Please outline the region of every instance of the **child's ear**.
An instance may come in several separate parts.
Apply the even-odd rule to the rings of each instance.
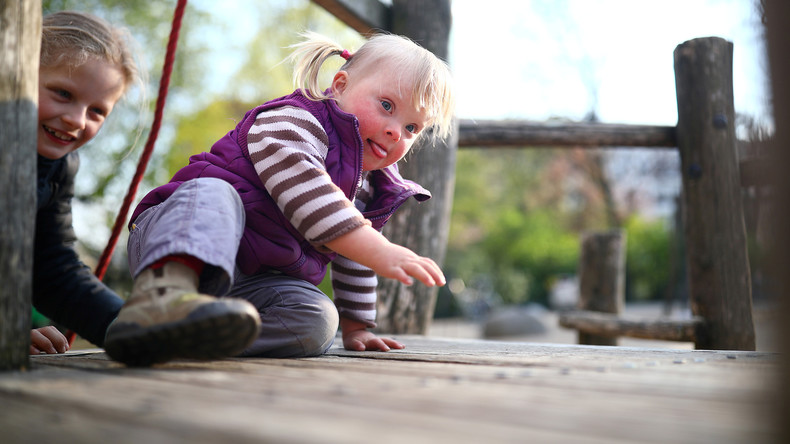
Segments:
[[[332,93],[335,98],[339,97],[343,93],[346,88],[348,84],[348,73],[345,71],[338,71],[335,75],[331,84]]]

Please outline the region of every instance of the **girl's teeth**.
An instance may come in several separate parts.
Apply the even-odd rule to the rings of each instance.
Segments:
[[[61,140],[65,141],[69,141],[73,140],[73,137],[59,132],[47,127],[45,127],[46,131],[55,137]]]

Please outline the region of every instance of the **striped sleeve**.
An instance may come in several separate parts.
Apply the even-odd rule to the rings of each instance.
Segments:
[[[312,114],[300,108],[287,106],[265,111],[258,115],[248,134],[247,140],[250,157],[265,188],[294,227],[313,245],[320,246],[356,228],[369,223],[355,207],[339,187],[334,184],[326,170],[324,160],[327,154],[328,139],[325,131]]]
[[[340,316],[364,323],[371,328],[376,326],[376,297],[377,277],[373,270],[342,256],[338,255],[332,263],[331,270],[331,279],[334,297],[334,301]]]

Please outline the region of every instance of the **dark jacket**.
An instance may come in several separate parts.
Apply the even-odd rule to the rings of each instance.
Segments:
[[[97,279],[91,271],[79,258],[74,248],[76,238],[72,225],[72,212],[71,203],[74,193],[74,179],[79,167],[79,157],[75,151],[60,159],[50,160],[38,155],[37,208],[35,238],[33,284],[33,305],[41,313],[56,323],[75,332],[97,346],[102,346],[107,327],[117,315],[124,302],[121,298]]]
[[[198,177],[214,177],[222,179],[234,186],[243,201],[246,214],[246,224],[237,257],[237,265],[246,275],[273,269],[316,284],[320,283],[326,273],[326,266],[337,254],[324,250],[320,251],[308,242],[288,220],[265,189],[250,159],[247,144],[247,135],[258,114],[265,110],[288,105],[299,107],[309,111],[325,129],[328,141],[328,151],[324,162],[332,182],[340,188],[350,200],[354,200],[362,174],[362,144],[356,117],[341,110],[333,100],[311,101],[297,92],[266,103],[248,111],[238,126],[213,145],[210,153],[202,153],[191,157],[188,165],[175,174],[171,182],[154,190],[143,199],[131,217],[131,222],[146,209],[164,201],[182,182]],[[430,193],[419,185],[401,177],[395,164],[385,169],[371,172],[370,181],[375,190],[373,199],[362,213],[375,229],[381,229],[397,208],[412,196],[420,202],[430,198]]]

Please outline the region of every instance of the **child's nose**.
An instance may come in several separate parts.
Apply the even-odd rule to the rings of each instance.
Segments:
[[[84,129],[87,119],[86,115],[87,113],[85,109],[79,108],[75,108],[64,114],[62,118],[68,125],[76,129]]]
[[[398,128],[393,126],[393,127],[387,129],[387,135],[391,137],[394,142],[398,142],[399,141],[401,137],[401,133],[399,129]]]

